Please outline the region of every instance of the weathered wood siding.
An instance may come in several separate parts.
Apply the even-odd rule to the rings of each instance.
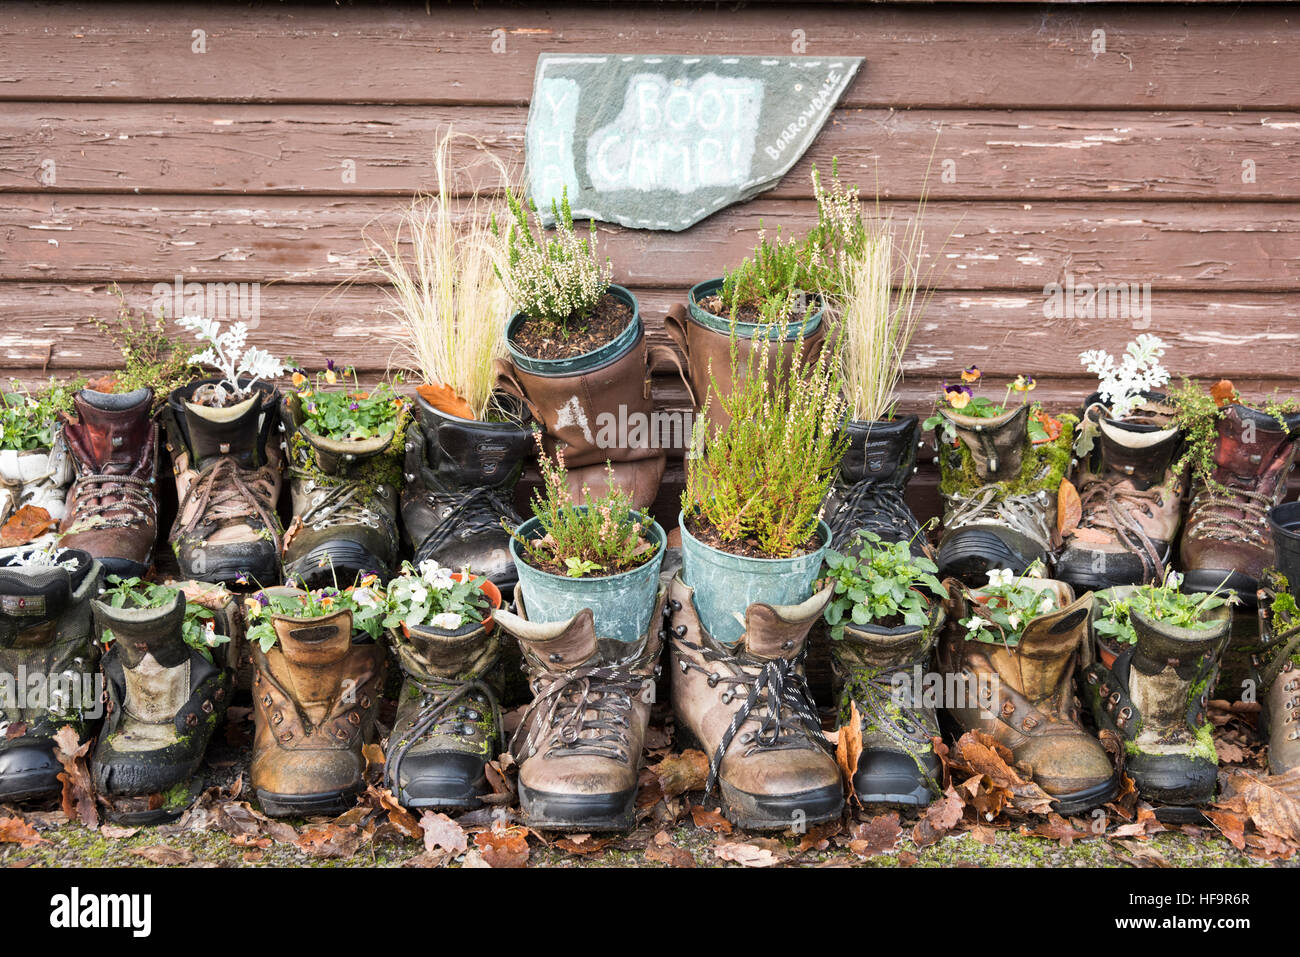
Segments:
[[[157,281],[260,282],[261,334],[274,349],[311,364],[329,356],[377,373],[392,355],[391,330],[377,313],[383,290],[355,280],[364,262],[362,229],[382,229],[414,190],[429,186],[428,156],[441,127],[450,122],[518,163],[536,55],[544,50],[790,54],[798,30],[809,55],[861,54],[867,63],[807,158],[772,192],[675,235],[600,228],[618,279],[638,294],[653,337],[665,342],[659,317],[691,285],[740,260],[762,224],[798,232],[814,217],[807,171],[837,155],[846,176],[879,193],[900,219],[911,215],[929,169],[928,237],[944,268],[926,321],[908,358],[904,407],[925,407],[938,379],[973,361],[995,376],[1032,372],[1049,402],[1072,402],[1089,384],[1076,359],[1082,347],[1119,348],[1144,326],[1171,342],[1170,368],[1195,376],[1229,375],[1249,392],[1300,388],[1300,19],[1295,8],[1265,4],[1119,6],[763,4],[729,8],[680,4],[526,7],[386,6],[4,4],[0,18],[0,374],[26,377],[110,367],[117,358],[86,318],[113,314],[112,282],[143,307]],[[1074,281],[1151,284],[1151,321],[1109,318],[1043,319],[1044,285]],[[662,401],[679,404],[683,392],[663,379]],[[191,52],[201,30],[207,52]]]

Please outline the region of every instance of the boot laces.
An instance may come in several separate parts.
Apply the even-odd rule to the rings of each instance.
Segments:
[[[463,491],[430,490],[426,496],[426,503],[442,516],[426,537],[420,548],[421,554],[427,556],[454,535],[468,537],[471,533],[501,530],[502,519],[514,529],[522,520],[510,504],[506,502],[498,492],[490,487],[481,486]]]
[[[1042,504],[1043,491],[1020,495],[1003,495],[1003,487],[998,484],[989,484],[980,487],[967,494],[955,493],[948,496],[951,513],[945,524],[947,531],[966,525],[1004,525],[1034,540],[1047,550],[1050,546],[1052,532],[1048,524],[1048,511]]]
[[[1189,511],[1191,517],[1186,533],[1197,537],[1230,540],[1243,538],[1249,543],[1262,545],[1266,543],[1267,513],[1274,505],[1273,497],[1247,488],[1227,485],[1218,490],[1204,483],[1194,495]]]
[[[461,679],[418,675],[407,670],[407,678],[421,690],[421,702],[411,725],[399,744],[385,762],[383,785],[395,793],[400,785],[400,767],[409,750],[427,735],[455,736],[466,720],[474,720],[469,714],[485,704],[490,710],[494,721],[493,741],[499,741],[504,727],[499,701],[490,685],[480,678]]]
[[[183,514],[190,500],[198,500],[198,506],[193,517],[182,530],[190,534],[201,524],[229,525],[243,522],[250,517],[256,517],[271,534],[276,550],[280,549],[280,529],[274,513],[273,493],[275,475],[270,465],[253,470],[241,469],[233,458],[222,457],[202,471],[178,509]]]
[[[820,721],[811,703],[812,696],[802,669],[806,645],[794,659],[779,657],[768,660],[760,660],[727,654],[678,638],[679,643],[695,651],[706,661],[721,666],[716,670],[710,670],[691,658],[680,658],[682,666],[706,675],[709,687],[726,686],[720,696],[723,704],[728,704],[742,693],[746,698],[735,712],[716,750],[711,756],[706,792],[711,792],[715,786],[723,759],[742,726],[752,718],[759,723],[759,731],[740,734],[738,740],[747,747],[747,752],[821,748],[829,752],[832,748],[822,732]]]
[[[910,538],[919,531],[919,525],[913,513],[907,506],[901,489],[893,485],[866,479],[854,484],[830,522],[833,545],[843,545],[859,530],[874,532],[883,538],[903,532]]]
[[[87,524],[98,528],[127,527],[152,521],[156,513],[152,482],[131,476],[97,473],[84,476],[76,480],[73,491],[74,513],[72,525]],[[116,500],[106,502],[109,496]]]
[[[543,757],[588,755],[605,758],[627,764],[631,762],[629,731],[634,697],[642,693],[646,680],[624,668],[594,665],[563,672],[544,672],[534,680],[534,700],[525,713],[511,743],[512,752],[526,758],[536,753],[545,740],[550,744]]]
[[[338,525],[362,525],[377,528],[381,525],[379,514],[369,506],[364,496],[364,488],[360,482],[343,482],[318,485],[312,475],[294,470],[291,475],[307,482],[307,490],[311,495],[308,506],[300,516],[303,525],[323,528]]]
[[[1139,512],[1154,519],[1161,491],[1157,486],[1144,490],[1119,487],[1105,480],[1097,480],[1084,485],[1081,497],[1082,518],[1079,525],[1112,534],[1118,543],[1141,560],[1145,579],[1162,579],[1164,574],[1164,557],[1136,518]]]

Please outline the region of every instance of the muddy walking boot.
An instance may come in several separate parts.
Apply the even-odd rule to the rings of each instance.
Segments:
[[[1295,612],[1295,596],[1300,593],[1300,502],[1289,502],[1271,509],[1269,518],[1275,544],[1274,570],[1265,573],[1265,583],[1258,593],[1258,612],[1260,631],[1260,648],[1253,657],[1251,674],[1261,705],[1261,730],[1268,740],[1268,766],[1270,775],[1280,775],[1300,766],[1300,613]]]
[[[531,431],[518,417],[516,421],[490,422],[462,419],[436,409],[417,395],[415,420],[406,431],[405,485],[401,497],[401,518],[417,563],[431,559],[448,568],[468,568],[494,582],[504,592],[518,578],[509,551],[510,536],[501,523],[514,527],[522,520],[513,507],[514,491],[526,460],[535,448]]]
[[[73,463],[61,434],[61,428],[56,428],[52,447],[22,450],[0,449],[0,525],[4,524],[20,509],[26,506],[45,510],[54,525],[50,529],[27,544],[0,549],[0,555],[54,543],[57,538],[57,530],[66,513],[65,504],[69,485],[74,477]],[[0,395],[0,401],[8,402],[10,393]],[[23,401],[21,396],[15,401]]]
[[[230,674],[185,642],[182,631],[186,615],[186,595],[177,590],[172,601],[160,607],[115,607],[101,600],[92,603],[99,640],[109,646],[101,661],[108,691],[105,720],[90,766],[97,791],[109,799],[161,794],[167,798],[161,807],[132,809],[129,801],[112,816],[128,824],[155,823],[178,816],[203,789],[197,773],[213,733],[224,716],[231,689]]]
[[[351,611],[304,619],[273,615],[272,620],[277,640],[270,650],[263,653],[260,644],[251,644],[257,670],[253,682],[255,737],[250,777],[263,811],[270,816],[333,814],[347,810],[365,788],[363,746],[373,740],[375,719],[386,666],[385,649],[360,632],[354,638]]]
[[[504,752],[503,725],[499,703],[502,681],[499,665],[501,650],[500,633],[491,617],[484,622],[471,622],[453,632],[424,625],[390,630],[389,635],[405,678],[399,695],[396,717],[387,745],[383,782],[405,808],[469,809],[481,806],[481,797],[490,791],[485,772],[486,765]]]
[[[842,550],[863,530],[874,532],[885,542],[911,541],[913,554],[926,554],[929,548],[916,517],[904,500],[906,486],[916,469],[917,449],[920,443],[919,418],[913,414],[891,420],[870,422],[852,421],[847,424],[850,442],[836,481],[827,497],[825,515],[832,532],[831,547]]]
[[[936,600],[931,604],[929,621],[921,627],[906,625],[889,628],[870,624],[845,626],[842,638],[829,640],[833,672],[840,691],[838,701],[840,727],[847,726],[856,707],[862,735],[862,751],[852,780],[854,793],[862,804],[882,803],[906,806],[925,806],[941,792],[942,766],[932,743],[941,734],[933,703],[927,701],[921,684],[931,672],[931,655],[937,635],[944,626],[945,612],[942,603]]]
[[[939,671],[945,675],[945,686],[956,680],[960,699],[947,709],[962,731],[977,730],[988,734],[1010,750],[1018,768],[1054,800],[1053,810],[1064,816],[1093,808],[1113,799],[1120,778],[1101,743],[1081,726],[1074,679],[1088,635],[1089,614],[1094,597],[1089,593],[1075,599],[1069,586],[1059,581],[1024,579],[1023,583],[1054,595],[1056,608],[1031,619],[1015,643],[986,629],[972,633],[962,623],[972,613],[961,589],[953,585],[947,624],[936,654]]]
[[[1195,484],[1180,547],[1180,567],[1184,574],[1184,591],[1210,592],[1221,586],[1234,591],[1244,600],[1253,603],[1263,570],[1274,560],[1274,543],[1266,513],[1283,499],[1296,452],[1296,437],[1300,422],[1300,413],[1285,416],[1285,425],[1269,414],[1239,405],[1223,408],[1217,425],[1218,439],[1210,481]]]
[[[982,584],[990,569],[1009,569],[1019,575],[1036,561],[1049,568],[1054,543],[1058,489],[1069,465],[1073,417],[1061,417],[1061,436],[1041,444],[1030,444],[1027,429],[1029,406],[1022,405],[996,418],[976,418],[941,409],[940,413],[951,426],[956,438],[953,443],[944,439],[945,425],[935,429],[941,476],[940,490],[944,503],[943,530],[937,561],[941,575],[951,575],[971,585]]]
[[[1120,585],[1153,583],[1163,580],[1180,521],[1185,469],[1175,470],[1176,459],[1181,449],[1182,435],[1169,414],[1139,411],[1121,421],[1108,417],[1096,396],[1084,413],[1097,430],[1097,440],[1091,456],[1080,461],[1074,482],[1080,497],[1081,517],[1077,525],[1064,531],[1063,549],[1056,564],[1055,575],[1077,591],[1100,590]]]
[[[284,537],[284,580],[310,588],[322,587],[336,582],[343,587],[372,572],[386,582],[392,575],[400,547],[397,514],[402,465],[397,441],[402,429],[370,439],[337,441],[315,434],[303,425],[304,416],[300,397],[295,393],[285,397],[282,411],[287,444],[287,461],[294,516]]]
[[[1124,742],[1127,756],[1126,769],[1142,797],[1170,805],[1194,807],[1212,800],[1219,767],[1206,706],[1230,632],[1231,606],[1222,606],[1205,612],[1206,628],[1181,628],[1151,619],[1130,606],[1129,620],[1136,633],[1136,643],[1124,647],[1108,669],[1101,661],[1085,669],[1083,686],[1098,728],[1115,732]]]
[[[72,727],[82,742],[90,738],[102,714],[101,688],[96,680],[99,650],[92,637],[90,600],[102,588],[103,568],[86,553],[69,550],[48,551],[31,549],[0,557],[0,727],[0,803],[58,794],[62,786],[56,777],[63,768],[54,755],[53,737],[64,725]]]
[[[230,584],[243,580],[254,585],[271,585],[280,582],[281,525],[276,510],[280,492],[283,456],[278,438],[272,437],[278,423],[278,391],[266,383],[256,383],[251,396],[225,409],[198,404],[189,399],[206,383],[196,383],[171,393],[164,415],[176,479],[179,507],[169,538],[179,564],[181,577]]]
[[[534,827],[557,830],[623,830],[632,828],[644,737],[652,705],[662,643],[662,618],[652,613],[647,632],[633,643],[597,637],[592,611],[586,608],[566,622],[542,623],[529,621],[523,585],[515,586],[516,614],[497,612],[500,627],[519,640],[533,698],[510,744],[518,769],[519,798],[525,822]],[[662,588],[655,601],[660,609],[665,598]]]
[[[844,800],[839,768],[823,735],[803,670],[809,631],[831,597],[831,584],[799,605],[783,606],[754,603],[745,612],[745,633],[733,646],[717,642],[703,629],[693,603],[693,590],[677,576],[670,582],[668,600],[672,665],[672,696],[679,744],[700,747],[711,761],[706,790],[720,789],[724,814],[739,827],[752,830],[775,830],[827,821],[840,816]]]
[[[65,517],[60,525],[62,546],[86,551],[103,564],[106,574],[127,577],[142,577],[151,566],[158,532],[157,512],[158,428],[153,416],[153,392],[145,387],[126,394],[107,394],[83,388],[74,396],[72,416],[62,429],[77,475],[67,497]]]

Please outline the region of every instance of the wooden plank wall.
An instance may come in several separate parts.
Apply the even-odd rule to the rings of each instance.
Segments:
[[[1033,373],[1049,403],[1072,404],[1090,386],[1076,359],[1083,347],[1118,349],[1143,326],[1171,343],[1170,368],[1193,376],[1231,376],[1248,392],[1299,388],[1300,303],[1300,10],[1282,5],[771,4],[510,6],[435,3],[426,6],[5,3],[0,21],[0,374],[30,378],[110,367],[116,358],[86,318],[114,314],[111,282],[144,307],[156,282],[259,282],[262,336],[272,349],[310,364],[331,356],[377,374],[392,355],[391,330],[377,314],[383,290],[355,280],[364,265],[362,229],[383,228],[415,189],[429,186],[428,156],[440,128],[450,122],[517,164],[537,54],[544,51],[683,52],[783,55],[801,40],[808,55],[861,54],[867,63],[811,152],[776,189],[680,234],[600,229],[618,279],[638,293],[653,337],[664,341],[660,316],[691,285],[740,260],[761,225],[799,232],[814,218],[807,169],[838,155],[842,168],[904,219],[912,213],[930,167],[927,232],[944,268],[929,313],[907,361],[904,408],[923,409],[938,380],[973,361],[996,377]],[[1044,285],[1066,281],[1151,284],[1151,318],[1044,319]],[[683,393],[664,378],[662,401],[679,404]],[[470,175],[483,171],[472,155],[462,154]]]

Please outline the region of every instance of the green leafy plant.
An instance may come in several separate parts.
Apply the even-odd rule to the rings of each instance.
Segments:
[[[654,520],[644,511],[635,509],[630,495],[614,478],[612,467],[607,464],[609,492],[595,497],[584,484],[581,502],[576,501],[570,489],[562,454],[557,452],[554,462],[541,446],[540,433],[535,433],[539,448],[539,466],[543,483],[534,492],[531,506],[543,532],[541,538],[523,538],[507,526],[509,532],[521,548],[528,563],[543,570],[576,578],[611,575],[641,566],[655,555],[657,544],[648,535]]]
[[[140,388],[148,388],[153,391],[155,408],[160,407],[171,392],[190,383],[202,374],[201,368],[192,362],[189,349],[181,339],[168,334],[162,308],[155,317],[142,310],[136,313],[131,310],[120,288],[115,285],[111,288],[119,302],[119,313],[115,323],[96,318],[91,320],[98,330],[118,348],[123,360],[122,368],[110,374],[107,382],[97,384],[96,388],[110,388],[116,392],[130,392]]]
[[[329,389],[340,380],[331,360],[325,370],[316,374],[314,387],[309,387],[309,379],[301,372],[295,372],[292,377],[304,414],[303,426],[309,431],[328,439],[339,441],[369,439],[393,433],[405,402],[387,381],[367,390],[360,387],[355,370],[350,368],[343,371],[342,378],[352,378],[353,389]]]
[[[471,622],[481,622],[489,611],[491,603],[480,587],[487,579],[474,577],[467,569],[461,572],[461,581],[454,580],[452,569],[441,566],[434,560],[425,560],[417,568],[409,562],[403,562],[399,573],[385,587],[386,610],[382,621],[383,628],[394,628],[424,626],[453,631]]]
[[[922,628],[928,623],[931,600],[945,598],[947,593],[937,576],[937,565],[927,557],[912,555],[909,541],[886,543],[875,533],[861,530],[854,542],[859,546],[855,556],[829,549],[825,556],[826,580],[835,582],[833,595],[824,613],[831,639],[840,640],[848,624],[893,626],[899,623]]]
[[[962,370],[960,383],[951,384],[945,381],[939,398],[936,403],[936,412],[923,422],[922,427],[927,430],[941,427],[944,441],[951,442],[957,438],[955,426],[942,412],[954,413],[974,418],[988,419],[1000,417],[1011,410],[1010,400],[1012,393],[1020,394],[1022,404],[1028,401],[1028,393],[1037,387],[1032,376],[1019,375],[1008,383],[1002,401],[996,402],[975,392],[982,382],[983,376],[978,367],[972,366]],[[1043,423],[1032,415],[1026,425],[1031,442],[1043,442],[1052,439]]]
[[[988,572],[989,584],[979,590],[965,591],[971,614],[958,622],[967,629],[965,639],[998,642],[1010,645],[1017,644],[1029,621],[1056,610],[1058,603],[1055,593],[1036,586],[1032,581],[1042,577],[1042,564],[1036,561],[1019,576],[1007,569],[995,569]]]
[[[1206,620],[1207,613],[1234,600],[1231,594],[1217,590],[1203,594],[1187,594],[1180,591],[1183,575],[1169,569],[1160,583],[1138,586],[1126,596],[1108,601],[1093,623],[1094,632],[1116,643],[1133,644],[1138,638],[1130,615],[1134,610],[1147,619],[1170,626],[1187,629],[1205,629],[1214,627],[1214,623]]]
[[[52,377],[45,388],[31,392],[16,380],[11,380],[11,391],[3,393],[3,402],[0,406],[0,449],[23,451],[52,448],[58,430],[59,414],[73,409],[73,397],[82,382],[59,382]]]
[[[1280,398],[1275,394],[1261,404],[1246,402],[1230,380],[1224,379],[1213,384],[1207,392],[1198,382],[1184,377],[1179,387],[1171,392],[1169,397],[1174,409],[1173,421],[1183,432],[1183,452],[1174,470],[1189,469],[1192,480],[1202,482],[1216,492],[1222,493],[1228,490],[1213,477],[1217,466],[1215,459],[1218,443],[1218,425],[1224,409],[1228,405],[1239,404],[1258,409],[1276,420],[1283,429],[1287,428],[1285,417],[1300,410],[1300,403],[1294,398]]]
[[[98,598],[114,608],[156,609],[165,607],[175,600],[178,590],[169,586],[148,582],[138,577],[124,577],[111,575],[106,578],[108,586]],[[182,630],[182,637],[186,644],[201,653],[208,661],[212,661],[211,649],[230,642],[230,636],[216,634],[213,611],[201,605],[186,601]],[[107,645],[116,639],[113,632],[106,628],[101,635],[101,641]]]
[[[251,642],[256,642],[263,652],[269,651],[277,640],[272,618],[279,616],[303,620],[322,617],[345,611],[352,612],[352,629],[362,631],[373,639],[378,639],[387,610],[384,592],[377,587],[377,578],[367,575],[361,582],[347,588],[329,587],[314,589],[301,589],[298,593],[269,595],[264,591],[258,591],[245,599],[246,637]]]
[[[532,200],[522,200],[507,187],[508,224],[503,227],[493,218],[493,231],[501,244],[504,267],[496,266],[497,274],[515,306],[551,333],[565,337],[575,327],[581,327],[612,284],[612,267],[607,259],[602,262],[598,255],[596,227],[593,219],[587,239],[576,234],[566,188],[560,202],[551,201],[555,225],[553,234],[547,238],[539,222],[534,231],[528,211],[537,212]]]
[[[785,558],[801,552],[815,535],[823,502],[849,443],[841,427],[846,407],[842,392],[842,337],[830,337],[814,361],[802,360],[802,335],[792,343],[790,365],[778,361],[771,369],[773,349],[750,349],[746,360],[740,360],[738,337],[733,327],[730,343],[731,392],[724,395],[714,375],[692,435],[682,507],[688,521],[697,521],[714,530],[723,542],[744,550],[755,548],[766,557]],[[731,417],[726,426],[709,433],[707,411],[714,401]],[[785,338],[780,328],[775,338]]]

